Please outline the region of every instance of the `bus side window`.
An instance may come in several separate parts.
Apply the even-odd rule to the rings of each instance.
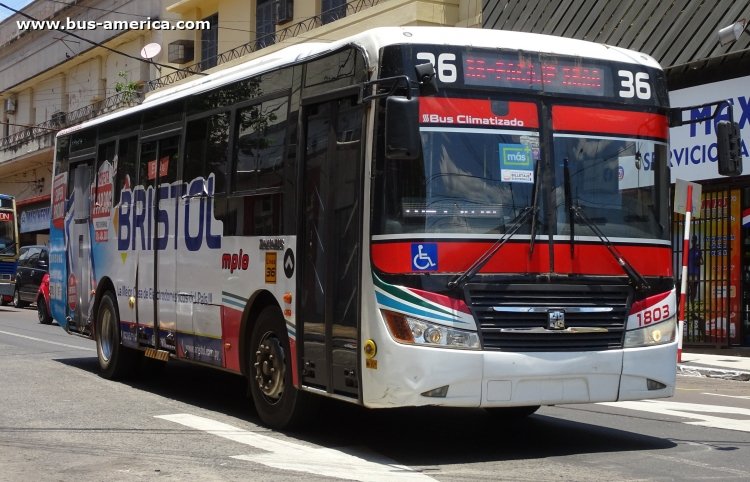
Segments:
[[[101,175],[102,167],[108,161],[113,169],[116,160],[115,157],[116,147],[115,141],[111,141],[99,145],[98,149],[98,153],[96,161],[96,172]],[[106,181],[97,174],[95,181],[95,187],[99,187],[100,183]]]
[[[234,146],[234,191],[239,192],[262,188],[281,187],[283,178],[284,145],[288,123],[288,111],[289,103],[287,97],[271,100],[240,110],[237,115],[237,126]]]
[[[118,151],[118,160],[116,168],[115,187],[114,199],[117,204],[121,201],[121,191],[124,189],[132,189],[137,181],[136,177],[137,155],[137,146],[138,140],[136,136],[119,140]]]
[[[70,137],[58,137],[57,144],[55,160],[55,166],[54,171],[56,176],[63,173],[67,173],[68,169],[68,164],[70,145]]]
[[[282,234],[282,203],[283,197],[281,193],[258,195],[236,196],[227,198],[226,212],[220,212],[217,207],[217,218],[223,221],[225,236],[277,236]]]
[[[207,179],[212,172],[215,176],[214,187],[214,194],[224,193],[226,189],[226,182],[228,158],[229,125],[230,117],[228,113],[220,113],[188,122],[186,132],[186,142],[183,172],[183,181],[188,183],[194,179],[200,177]]]

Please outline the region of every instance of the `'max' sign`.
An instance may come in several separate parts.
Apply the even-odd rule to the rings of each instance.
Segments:
[[[164,250],[168,248],[169,238],[173,238],[173,249],[186,249],[190,251],[199,251],[204,245],[209,249],[221,249],[222,223],[214,219],[213,208],[214,174],[210,174],[209,179],[197,178],[190,182],[186,190],[184,183],[179,182],[153,187],[136,186],[132,191],[128,189],[122,190],[118,210],[119,224],[117,230],[118,250]],[[186,192],[185,203],[175,202],[175,199],[181,199]],[[159,206],[155,205],[155,194],[160,199]]]
[[[690,125],[690,137],[696,137],[697,131],[702,130],[705,135],[711,135],[716,132],[716,126],[719,121],[729,121],[729,110],[726,106],[720,111],[716,118],[709,122],[696,122],[701,119],[705,119],[711,116],[714,106],[708,106],[700,108],[694,108],[690,110],[690,119],[692,123]],[[741,130],[750,122],[750,102],[747,97],[739,96],[740,97],[727,99],[729,103],[733,105],[733,113],[734,121],[738,122]]]
[[[715,119],[671,128],[669,152],[672,182],[681,179],[687,181],[697,181],[722,178],[718,171],[718,156],[716,126],[718,122],[729,119],[728,108],[724,106]],[[726,100],[733,106],[733,119],[739,124],[742,141],[741,148],[745,172],[750,172],[750,154],[747,149],[750,141],[750,98],[747,87],[750,83],[750,77],[742,77],[678,90],[670,92],[670,104],[674,107],[688,107]],[[712,112],[711,107],[688,109],[690,121],[707,118]]]

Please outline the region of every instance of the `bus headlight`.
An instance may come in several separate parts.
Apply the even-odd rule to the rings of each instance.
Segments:
[[[476,332],[448,327],[425,320],[386,310],[381,310],[392,337],[399,343],[465,349],[480,349],[479,337]]]
[[[652,346],[670,343],[676,339],[676,318],[673,317],[665,321],[642,328],[628,331],[625,332],[624,348],[628,348]]]

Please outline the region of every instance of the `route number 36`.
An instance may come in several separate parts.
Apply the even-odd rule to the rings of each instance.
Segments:
[[[441,53],[437,55],[437,62],[435,54],[428,52],[420,52],[415,56],[419,60],[425,60],[431,63],[435,66],[437,76],[441,83],[452,83],[457,81],[457,68],[455,64],[456,59],[456,55],[452,53]]]
[[[620,85],[621,89],[618,93],[621,98],[632,98],[637,97],[638,99],[647,100],[651,98],[651,87],[649,81],[649,74],[644,72],[633,72],[626,70],[619,70],[618,75],[620,78]]]

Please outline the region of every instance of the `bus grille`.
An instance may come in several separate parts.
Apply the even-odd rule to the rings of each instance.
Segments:
[[[467,284],[467,299],[476,317],[485,350],[498,350],[515,352],[526,351],[593,351],[610,350],[622,348],[626,320],[632,297],[632,289],[626,285],[517,284],[486,284]],[[550,329],[552,314],[564,312],[564,329]]]

